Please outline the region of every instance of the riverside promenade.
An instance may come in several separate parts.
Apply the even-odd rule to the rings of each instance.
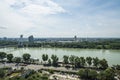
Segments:
[[[24,69],[27,69],[25,70],[30,69],[37,71],[41,69],[47,70],[48,69],[54,70],[57,71],[70,72],[76,73],[78,70],[74,70],[71,68],[60,67],[46,66],[33,64],[25,65],[27,66],[16,65],[16,63],[4,63],[6,64],[0,63],[0,68],[7,67],[11,67],[13,69],[21,69],[21,67],[24,67]]]

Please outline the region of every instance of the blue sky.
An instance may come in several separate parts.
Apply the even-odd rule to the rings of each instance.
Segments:
[[[19,37],[20,34],[22,34],[26,37],[30,36],[28,35],[33,35],[36,37],[72,37],[75,35],[77,35],[79,37],[116,37],[120,38],[120,0],[0,0],[0,37]]]

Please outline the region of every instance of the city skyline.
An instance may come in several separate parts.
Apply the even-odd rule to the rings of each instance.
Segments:
[[[120,38],[120,1],[118,0],[107,0],[103,1],[99,0],[64,0],[66,1],[62,0],[1,0],[0,3],[1,7],[0,8],[1,12],[0,13],[0,37],[17,37],[22,34],[26,37],[27,37],[30,35],[32,35],[36,37],[72,37],[75,35],[79,37],[100,37],[104,38],[105,37],[116,38]]]

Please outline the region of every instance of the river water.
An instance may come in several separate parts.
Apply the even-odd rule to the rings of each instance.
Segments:
[[[120,66],[120,50],[110,50],[94,49],[81,49],[65,48],[14,48],[10,47],[12,48],[0,48],[0,52],[1,51],[8,53],[12,53],[15,57],[20,56],[18,57],[23,57],[21,56],[25,53],[27,53],[31,54],[32,59],[33,58],[38,58],[41,62],[42,58],[42,54],[47,54],[49,55],[49,59],[50,58],[52,54],[55,54],[59,57],[59,61],[62,61],[63,57],[63,55],[69,55],[67,56],[73,55],[81,57],[81,56],[86,57],[90,56],[91,57],[99,57],[97,58],[101,59],[105,58],[108,62],[108,63],[110,66],[113,65],[119,64]]]

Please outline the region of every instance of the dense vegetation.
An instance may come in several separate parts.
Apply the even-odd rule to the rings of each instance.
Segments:
[[[98,59],[97,57],[95,58],[89,57],[83,58],[85,57],[80,57],[72,55],[70,56],[64,55],[63,58],[63,62],[61,63],[65,66],[64,67],[68,68],[72,67],[71,68],[75,69],[88,67],[88,68],[103,69],[103,70],[108,68],[108,64],[106,60],[107,59]],[[43,54],[42,57],[43,61],[48,61],[47,64],[44,64],[48,66],[53,66],[57,67],[61,65],[58,65],[58,61],[59,59],[56,55],[52,55],[51,58],[48,59],[48,55],[47,54]],[[47,59],[46,57],[47,55]]]
[[[0,40],[0,46],[4,46],[11,45],[17,45],[19,43],[16,41],[8,41]]]
[[[31,43],[25,42],[23,43],[24,47],[52,47],[67,48],[82,48],[97,49],[120,49],[120,39],[107,39],[107,40],[93,41],[88,41],[76,42],[72,41],[74,42],[45,42],[35,43],[37,42]],[[0,41],[0,46],[14,45],[18,45],[18,42],[14,41]]]
[[[104,41],[92,42],[87,41],[79,42],[47,42],[37,43],[29,44],[28,47],[53,47],[66,48],[86,48],[93,49],[91,48],[100,49],[120,49],[120,40],[106,40],[108,41]]]
[[[0,71],[0,80],[48,80],[48,75],[47,74],[43,74],[40,72],[39,71],[37,72],[33,70],[22,70],[22,68],[19,70],[15,70],[9,74],[8,75],[9,71],[9,68],[7,69],[8,68],[4,69],[6,68],[1,68]],[[28,72],[30,74],[24,74]],[[11,77],[9,76],[13,76],[14,77]],[[15,74],[17,76],[14,76]],[[5,74],[5,72],[6,72],[6,73]],[[19,74],[19,75],[18,76],[18,74]],[[19,76],[20,75],[22,76]]]
[[[106,70],[102,71],[99,72],[99,74],[96,70],[86,69],[80,69],[78,73],[78,74],[80,77],[81,78],[87,80],[115,80],[114,75],[115,77],[115,71],[111,68],[107,68]]]

